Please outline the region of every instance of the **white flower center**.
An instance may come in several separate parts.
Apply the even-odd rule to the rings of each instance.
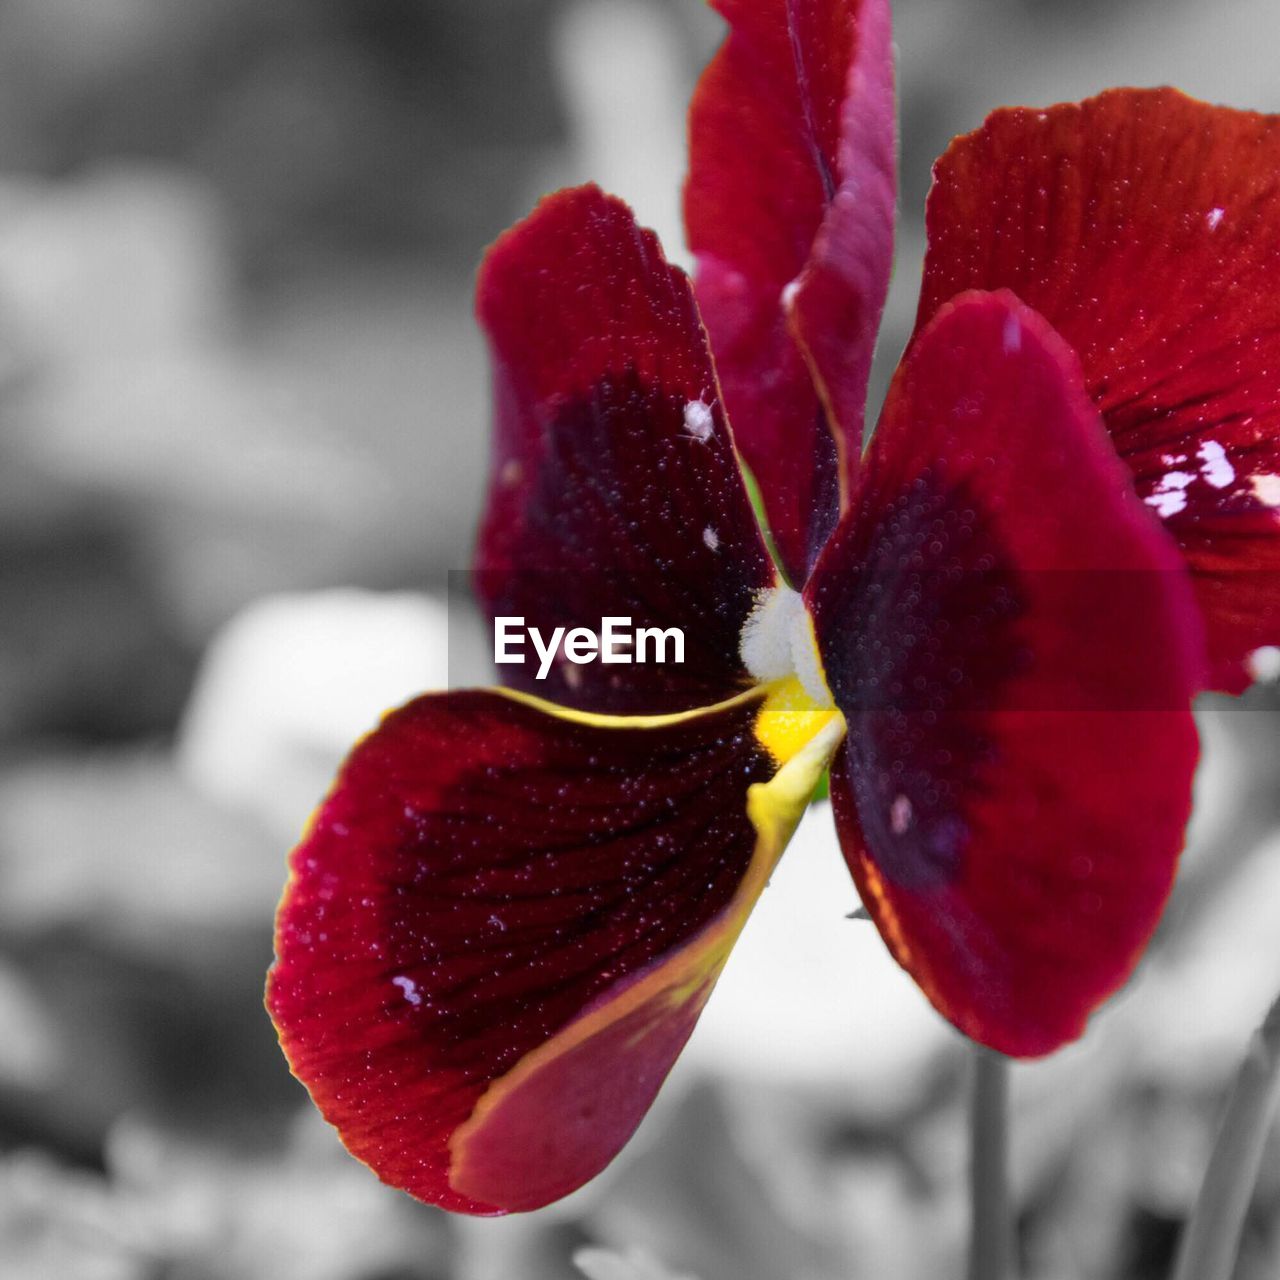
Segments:
[[[800,594],[788,586],[781,584],[760,592],[755,606],[743,627],[740,640],[740,652],[744,665],[759,682],[766,683],[796,677],[807,695],[820,707],[830,707],[834,704],[824,676],[811,619]]]

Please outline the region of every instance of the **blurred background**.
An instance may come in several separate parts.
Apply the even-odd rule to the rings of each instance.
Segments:
[[[24,1280],[718,1280],[911,1280],[955,1275],[966,1228],[963,1048],[891,962],[870,925],[843,918],[856,904],[823,813],[803,827],[660,1104],[616,1166],[560,1207],[509,1221],[454,1221],[383,1187],[343,1152],[288,1074],[260,1000],[286,853],[348,744],[388,706],[448,679],[444,575],[467,564],[487,450],[486,375],[469,293],[482,247],[548,189],[591,178],[627,197],[679,258],[684,105],[720,27],[698,0],[4,0],[0,5],[0,1276]],[[1271,686],[1200,708],[1207,750],[1185,876],[1152,956],[1079,1047],[1015,1072],[1015,1170],[1026,1275],[1053,1280],[1163,1277],[1245,1038],[1280,984],[1280,698]],[[912,319],[930,161],[995,104],[1073,99],[1114,83],[1168,83],[1237,106],[1280,111],[1275,0],[956,0],[899,0],[903,173],[901,249],[878,375],[882,386]],[[1280,1151],[1271,1150],[1248,1226],[1240,1277],[1280,1274]]]

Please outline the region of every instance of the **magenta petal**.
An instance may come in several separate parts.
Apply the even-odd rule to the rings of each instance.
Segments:
[[[478,593],[492,615],[521,617],[548,637],[557,626],[598,628],[606,616],[630,618],[632,627],[680,628],[686,645],[684,663],[554,665],[545,679],[537,679],[537,662],[499,668],[510,684],[562,704],[595,711],[656,714],[707,705],[737,694],[749,680],[739,658],[739,634],[759,590],[776,579],[746,492],[692,289],[683,273],[666,263],[654,234],[637,226],[628,207],[591,186],[551,196],[491,248],[478,282],[477,307],[491,345],[496,423],[488,503],[475,557]]]
[[[961,290],[1007,288],[1042,314],[1079,354],[1087,387],[1151,512],[1177,540],[1191,570],[1207,626],[1213,686],[1236,691],[1248,683],[1246,657],[1258,646],[1280,643],[1280,197],[1280,118],[1204,104],[1172,90],[1123,89],[1076,104],[998,111],[976,132],[956,140],[937,164],[928,210],[928,249],[918,325]]]
[[[732,31],[698,86],[690,116],[691,166],[684,199],[690,244],[697,258],[697,288],[739,445],[761,488],[773,535],[792,581],[802,582],[837,518],[860,454],[868,372],[892,264],[896,175],[896,131],[890,15],[886,0],[715,0]]]
[[[1139,501],[1085,392],[1075,356],[1043,319],[1008,294],[967,294],[940,310],[904,359],[866,459],[858,498],[818,563],[807,591],[828,682],[849,727],[833,768],[831,791],[842,847],[865,903],[894,954],[944,1015],[968,1035],[1009,1055],[1042,1055],[1080,1034],[1092,1010],[1128,977],[1161,915],[1181,849],[1198,746],[1189,704],[1203,676],[1203,644],[1190,582],[1172,541]]]
[[[758,705],[748,701],[641,728],[625,718],[603,727],[492,690],[423,696],[392,714],[355,748],[291,861],[292,876],[277,918],[277,963],[269,978],[268,1004],[294,1071],[352,1152],[390,1183],[452,1210],[481,1213],[528,1209],[564,1195],[600,1171],[639,1122],[697,1019],[728,946],[760,887],[742,896],[747,879],[763,880],[781,848],[764,840],[748,815],[748,789],[773,777],[776,767],[753,734]]]

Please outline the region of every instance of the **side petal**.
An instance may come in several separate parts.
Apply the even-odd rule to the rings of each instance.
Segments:
[[[737,462],[706,340],[687,277],[665,261],[653,233],[639,228],[625,204],[589,186],[552,195],[490,250],[480,273],[476,308],[491,345],[495,414],[491,484],[475,560],[477,591],[492,616],[517,616],[549,637],[556,626],[597,628],[607,616],[630,618],[634,627],[681,628],[685,639],[684,663],[616,666],[557,662],[541,681],[535,663],[502,668],[514,687],[589,710],[658,713],[708,705],[738,693],[748,681],[738,655],[739,632],[759,590],[776,580]]]
[[[1008,288],[1043,315],[1079,354],[1087,386],[1135,480],[1139,494],[1177,540],[1191,568],[1207,624],[1213,686],[1238,691],[1248,683],[1244,660],[1254,648],[1280,641],[1280,288],[1280,118],[1212,106],[1163,90],[1115,90],[1079,104],[995,112],[979,131],[956,140],[937,164],[928,207],[928,249],[918,327],[962,290]]]
[[[1137,499],[1084,392],[1074,356],[1043,320],[1009,295],[970,294],[943,309],[916,342],[899,372],[865,463],[861,493],[817,567],[808,594],[829,686],[848,723],[848,738],[832,769],[831,795],[845,856],[867,907],[899,962],[913,975],[940,1012],[970,1037],[1013,1056],[1042,1055],[1080,1034],[1090,1012],[1128,977],[1152,931],[1171,887],[1187,817],[1198,742],[1188,706],[1203,674],[1199,619],[1177,549]]]
[[[269,979],[267,1002],[293,1070],[351,1151],[386,1181],[451,1210],[483,1214],[535,1208],[568,1193],[600,1171],[633,1132],[690,1033],[736,936],[796,823],[843,729],[837,717],[781,769],[756,738],[759,695],[682,716],[631,720],[569,712],[515,693],[474,691],[424,696],[391,715],[356,748],[292,860],[292,876],[277,918],[277,961]]]
[[[802,582],[835,523],[860,455],[868,375],[892,265],[896,180],[896,126],[889,0],[711,0],[732,30],[698,86],[690,116],[690,171],[684,196],[689,240],[697,261],[697,288],[741,450],[761,487],[773,537],[792,581]]]

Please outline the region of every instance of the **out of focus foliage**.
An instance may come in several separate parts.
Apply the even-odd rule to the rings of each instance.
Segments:
[[[552,146],[564,131],[550,74],[547,0],[432,0],[276,0],[185,0],[15,0],[0,11],[0,159],[6,169],[64,174],[112,155],[176,164],[210,182],[234,218],[241,271],[272,275],[364,249],[476,248],[500,225],[532,149]]]
[[[613,1171],[561,1207],[511,1221],[451,1221],[384,1188],[344,1154],[286,1072],[260,1000],[285,852],[351,738],[393,702],[449,677],[448,639],[434,592],[466,560],[487,454],[486,376],[468,295],[481,247],[551,185],[598,176],[674,237],[685,99],[717,27],[693,0],[13,0],[0,6],[0,1274],[30,1280],[570,1280],[916,1278],[951,1273],[964,1230],[963,1055],[862,922],[824,823],[801,832],[655,1116]],[[1280,982],[1274,920],[1279,890],[1276,690],[1257,689],[1242,706],[1206,705],[1212,755],[1183,886],[1151,963],[1083,1046],[1017,1074],[1018,1189],[1029,1277],[1159,1278],[1204,1159],[1221,1093],[1249,1027]],[[1075,97],[1110,80],[1169,81],[1246,106],[1280,108],[1271,0],[1236,0],[1230,20],[1190,6],[1088,5],[900,0],[905,224],[884,360],[909,326],[923,195],[932,154],[999,100]],[[1280,1159],[1272,1153],[1249,1227],[1242,1278],[1280,1268]]]

